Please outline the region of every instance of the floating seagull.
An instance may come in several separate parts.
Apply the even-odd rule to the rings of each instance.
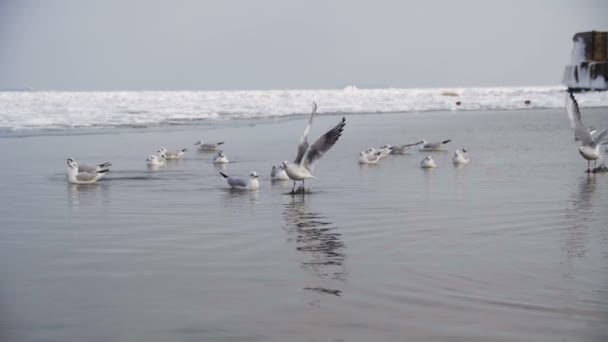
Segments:
[[[423,146],[421,146],[420,150],[425,151],[440,151],[445,144],[449,143],[452,140],[450,139],[439,142],[428,142],[424,140],[423,140],[419,143]]]
[[[232,177],[227,175],[222,172],[219,172],[221,176],[225,179],[227,183],[230,187],[235,189],[250,190],[256,190],[259,188],[258,175],[254,170],[249,175],[250,178],[249,181],[245,181],[244,179]]]
[[[289,176],[287,174],[285,170],[285,166],[282,164],[277,167],[278,166],[273,166],[271,172],[271,180],[289,180]]]
[[[315,140],[312,145],[308,145],[307,138],[310,129],[318,106],[313,102],[312,112],[308,123],[298,146],[298,152],[293,164],[286,161],[283,162],[286,172],[290,179],[294,180],[294,185],[291,192],[294,193],[296,181],[302,181],[302,187],[304,190],[304,180],[311,178],[315,178],[312,174],[314,163],[318,160],[337,142],[343,131],[345,126],[345,120],[344,116],[337,125]]]
[[[157,167],[164,166],[165,164],[165,159],[166,159],[164,154],[161,154],[160,157],[155,156],[157,155],[152,155],[147,158],[146,161],[146,165],[150,167]]]
[[[225,154],[224,155],[223,151],[218,151],[216,155],[215,155],[213,159],[213,163],[218,164],[222,164],[229,163],[229,161]]]
[[[391,154],[392,148],[392,146],[387,144],[388,145],[384,145],[381,149],[380,147],[380,155],[379,153],[380,159],[384,158],[390,154]]]
[[[432,158],[431,156],[426,156],[421,163],[421,168],[433,168],[437,167],[436,163],[435,162]]]
[[[576,135],[580,140],[580,145],[578,149],[582,157],[588,161],[588,167],[587,172],[591,172],[590,165],[591,161],[594,161],[594,168],[598,160],[601,157],[600,146],[603,140],[608,137],[608,130],[604,130],[594,139],[588,129],[582,123],[580,110],[577,102],[572,92],[569,90],[566,96],[566,111]]]
[[[161,147],[157,152],[165,155],[166,160],[172,160],[181,158],[181,157],[184,153],[188,151],[187,147],[178,151],[167,151],[166,147]]]
[[[410,149],[414,146],[416,146],[424,143],[422,142],[424,141],[420,141],[412,144],[407,144],[399,146],[392,146],[391,153],[389,154],[404,154]]]
[[[455,151],[454,155],[452,160],[455,165],[464,165],[469,163],[470,159],[469,159],[467,151],[463,148],[463,149]]]
[[[359,160],[359,164],[377,164],[381,158],[381,152],[370,153],[366,153],[366,151],[361,151],[360,154]]]
[[[87,184],[94,183],[101,178],[105,176],[108,171],[107,169],[94,172],[78,172],[79,167],[78,163],[72,160],[68,159],[67,166],[68,164],[67,172],[68,182],[74,184]]]
[[[88,165],[79,165],[78,168],[78,172],[82,172],[95,173],[104,170],[108,171],[110,166],[112,166],[111,162],[108,162],[100,164],[94,166]],[[74,163],[75,161],[71,158],[67,158],[68,164],[73,161]]]
[[[197,141],[194,145],[198,146],[199,150],[202,151],[215,151],[220,145],[224,144],[224,142],[212,143],[203,143],[203,141],[199,141],[201,140]]]

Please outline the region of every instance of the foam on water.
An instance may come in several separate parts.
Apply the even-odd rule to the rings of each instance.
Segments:
[[[387,88],[383,89],[360,89],[354,86],[348,86],[343,89],[299,90],[233,91],[145,91],[115,92],[0,92],[0,130],[42,129],[88,127],[137,127],[164,124],[180,124],[203,120],[212,120],[277,117],[308,113],[313,100],[319,102],[319,113],[360,113],[365,114],[403,112],[453,111],[462,110],[511,110],[541,108],[563,108],[565,90],[562,86],[545,87],[459,88],[408,89]],[[579,95],[581,105],[588,107],[608,106],[608,93],[587,93]],[[527,99],[531,104],[525,105]]]

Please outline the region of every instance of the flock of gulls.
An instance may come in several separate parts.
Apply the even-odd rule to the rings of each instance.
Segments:
[[[273,166],[270,174],[272,181],[293,181],[293,187],[290,193],[306,193],[305,181],[312,178],[316,178],[313,173],[315,163],[338,141],[344,130],[346,122],[344,116],[338,124],[316,139],[311,145],[308,141],[308,137],[318,105],[314,101],[310,118],[298,145],[296,157],[293,162],[284,161],[278,166]],[[595,129],[584,126],[578,104],[572,92],[568,91],[566,98],[566,111],[572,127],[575,133],[575,139],[579,144],[578,150],[580,154],[588,163],[587,172],[606,171],[604,165],[597,167],[597,161],[603,158],[599,147],[603,144],[608,144],[608,130],[604,130],[598,135],[594,137]],[[420,141],[413,143],[397,146],[385,145],[380,148],[370,148],[360,151],[358,162],[362,164],[378,164],[382,159],[391,154],[395,155],[406,154],[410,149],[417,147],[422,151],[445,151],[445,146],[451,139],[434,142]],[[67,158],[67,178],[69,183],[76,184],[88,184],[96,182],[108,173],[112,164],[108,162],[97,165],[80,165],[71,158]],[[146,165],[150,168],[158,168],[164,166],[167,161],[179,159],[187,152],[187,148],[169,152],[164,146],[157,151],[158,155],[151,155],[146,160]],[[229,187],[236,189],[249,190],[259,189],[258,172],[252,171],[247,178],[238,178],[219,172]],[[194,144],[201,152],[216,152],[213,158],[213,164],[225,164],[230,162],[224,151],[220,150],[224,142],[212,143],[206,143],[199,141]],[[452,160],[455,166],[467,165],[470,161],[467,150],[463,148],[455,151]],[[434,168],[438,166],[431,155],[427,155],[420,163],[420,168]],[[296,191],[296,182],[302,182],[301,186]],[[592,160],[595,168],[590,169]]]

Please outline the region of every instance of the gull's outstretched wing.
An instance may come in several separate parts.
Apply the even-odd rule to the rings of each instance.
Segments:
[[[605,143],[603,140],[608,137],[608,129],[606,129],[598,135],[594,140],[594,146],[604,143]]]
[[[315,140],[315,141],[309,148],[304,161],[304,167],[310,171],[312,171],[312,169],[314,162],[322,157],[325,152],[326,152],[337,142],[343,131],[345,126],[345,118],[343,117],[341,121],[333,128]]]
[[[568,95],[567,99],[566,108],[567,113],[573,127],[576,135],[584,146],[591,146],[594,142],[592,137],[588,129],[584,127],[583,123],[582,123],[580,110],[577,102],[572,92],[568,90]]]
[[[298,147],[297,155],[295,160],[294,161],[295,164],[301,164],[302,161],[305,154],[308,149],[309,145],[307,141],[307,137],[309,133],[309,131],[312,125],[313,119],[317,109],[317,104],[313,100],[313,105],[310,118],[305,130],[300,140]]]

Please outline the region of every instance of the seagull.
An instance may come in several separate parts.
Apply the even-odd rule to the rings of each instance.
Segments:
[[[110,166],[112,166],[111,162],[107,162],[93,166],[89,165],[79,165],[78,167],[78,171],[80,172],[84,172],[93,173],[104,170],[108,171]],[[68,164],[69,163],[73,161],[76,162],[71,158],[67,158]]]
[[[594,167],[596,164],[598,159],[601,157],[600,146],[603,140],[608,137],[608,129],[603,131],[594,139],[588,129],[582,123],[580,110],[573,93],[569,90],[566,96],[566,111],[572,127],[574,128],[575,134],[580,140],[580,145],[578,149],[582,157],[588,161],[588,167],[587,172],[591,172],[590,165],[591,161],[594,161]]]
[[[461,165],[468,164],[470,160],[468,156],[467,152],[463,147],[463,149],[455,151],[454,155],[452,160],[455,165]]]
[[[389,154],[405,154],[411,147],[423,144],[423,141],[420,141],[415,143],[402,145],[400,146],[392,146],[391,153]]]
[[[215,151],[220,145],[224,144],[224,142],[210,143],[202,143],[204,142],[200,140],[196,142],[193,144],[199,146],[199,150],[202,151]]]
[[[315,178],[312,174],[314,163],[318,160],[337,142],[343,131],[345,126],[345,120],[344,116],[337,125],[316,139],[311,146],[308,144],[307,137],[313,121],[317,109],[317,105],[314,101],[310,118],[308,123],[298,145],[298,152],[293,164],[284,160],[283,165],[288,176],[295,182],[292,191],[294,194],[296,181],[302,181],[302,188],[304,188],[304,183],[306,179]]]
[[[213,163],[218,164],[222,164],[229,163],[229,161],[225,154],[221,150],[217,152],[213,159]]]
[[[440,151],[443,146],[451,141],[451,139],[450,139],[439,142],[428,142],[424,140],[423,140],[419,143],[423,146],[421,146],[420,150],[425,151]]]
[[[165,159],[166,159],[164,154],[161,154],[160,157],[155,156],[157,155],[152,155],[147,158],[146,161],[146,165],[150,167],[157,167],[164,166],[165,164]]]
[[[87,184],[94,183],[98,180],[105,176],[108,171],[107,169],[94,172],[78,172],[79,167],[78,163],[72,160],[68,159],[67,166],[68,164],[67,172],[68,182],[72,184]]]
[[[227,175],[222,172],[219,172],[221,176],[225,179],[227,183],[231,188],[245,190],[256,190],[259,188],[258,175],[254,170],[249,175],[249,181],[245,181],[244,179],[232,177]]]
[[[392,148],[394,148],[390,145],[387,144],[380,148],[380,159],[384,158],[390,154],[391,154]]]
[[[433,168],[437,167],[436,163],[435,162],[432,158],[431,156],[426,156],[421,163],[421,168]]]
[[[271,180],[289,180],[289,177],[286,172],[283,164],[282,164],[277,167],[278,166],[273,166],[271,172]]]
[[[361,151],[360,154],[359,160],[359,164],[377,164],[381,158],[381,152],[370,153],[366,153],[366,151]]]
[[[166,160],[172,160],[181,158],[181,157],[184,153],[188,151],[187,147],[178,151],[167,151],[166,147],[161,147],[157,152],[165,155]]]

